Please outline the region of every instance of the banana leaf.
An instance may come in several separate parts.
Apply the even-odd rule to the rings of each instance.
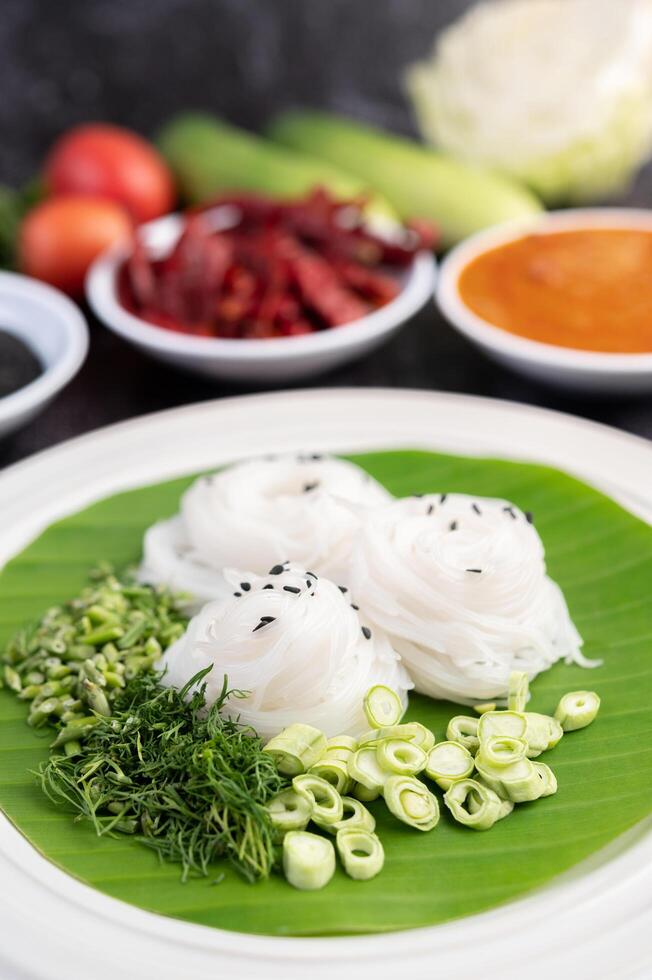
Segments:
[[[154,912],[225,929],[272,935],[336,935],[378,932],[426,926],[489,909],[539,887],[607,844],[652,812],[652,529],[597,491],[555,470],[534,465],[415,452],[385,452],[355,457],[358,462],[396,494],[453,491],[504,497],[532,512],[546,548],[549,572],[563,587],[573,618],[584,637],[586,655],[604,659],[604,666],[591,671],[559,664],[533,682],[532,710],[552,712],[562,692],[589,687],[602,697],[601,715],[591,727],[567,736],[547,758],[558,778],[558,795],[521,806],[487,833],[475,833],[453,823],[445,812],[433,833],[420,834],[394,821],[381,804],[372,804],[387,856],[383,873],[366,884],[351,880],[339,869],[327,889],[309,895],[292,889],[280,876],[251,886],[228,867],[215,867],[215,875],[181,884],[178,867],[162,864],[145,846],[128,837],[98,839],[89,825],[74,822],[66,810],[54,807],[43,795],[31,773],[48,756],[48,738],[25,725],[26,707],[7,689],[0,691],[0,808],[42,855],[65,871],[106,894]],[[122,565],[138,561],[143,530],[153,521],[172,514],[190,477],[128,492],[102,501],[50,527],[0,573],[0,642],[51,604],[77,593],[92,566],[101,558]],[[455,705],[413,696],[408,717],[429,725],[441,739]]]

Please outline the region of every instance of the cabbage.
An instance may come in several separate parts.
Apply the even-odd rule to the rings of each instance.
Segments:
[[[652,0],[505,0],[480,4],[439,36],[430,61],[414,65],[407,73],[406,82],[424,138],[462,159],[496,169],[526,182],[547,202],[570,201],[581,202],[622,190],[652,151]]]

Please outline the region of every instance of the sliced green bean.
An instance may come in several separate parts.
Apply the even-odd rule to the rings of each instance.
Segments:
[[[337,850],[347,875],[355,880],[368,880],[376,876],[382,869],[384,862],[384,850],[381,842],[375,833],[361,828],[341,829],[337,832],[336,841]]]
[[[542,753],[555,747],[563,736],[563,729],[559,721],[552,717],[534,712],[525,712],[526,728],[524,737],[528,744],[528,758],[535,758]]]
[[[283,774],[291,777],[305,772],[313,766],[325,752],[327,744],[326,736],[319,730],[309,725],[297,723],[289,726],[268,742],[264,748],[275,760],[278,770]]]
[[[486,702],[475,704],[473,707],[478,714],[482,714],[488,711],[495,711],[497,706],[496,702]]]
[[[529,679],[527,673],[520,671],[512,671],[509,676],[507,706],[509,711],[523,712],[527,704],[529,697]]]
[[[458,742],[444,741],[435,745],[430,751],[425,769],[425,773],[430,779],[434,780],[441,789],[447,790],[453,781],[470,776],[474,767],[474,759],[468,749]]]
[[[490,766],[476,757],[475,763],[478,773],[483,777],[483,781],[500,796],[515,803],[531,801],[537,799],[541,796],[544,787],[540,776],[531,760],[524,758],[507,766],[500,767]]]
[[[377,744],[388,738],[398,738],[413,742],[428,752],[435,743],[435,736],[428,728],[417,722],[407,722],[368,731],[359,738],[359,747]]]
[[[361,747],[352,755],[348,763],[348,772],[351,779],[368,790],[377,794],[380,793],[388,775],[386,771],[381,767],[377,757],[376,747],[372,744]]]
[[[381,741],[376,750],[376,756],[381,768],[390,773],[402,775],[416,775],[424,769],[427,763],[428,755],[422,748],[413,742],[395,738],[389,738]]]
[[[482,740],[475,759],[490,767],[505,768],[525,758],[528,748],[528,744],[525,739],[504,735],[491,735],[487,738]]]
[[[403,705],[397,693],[387,686],[379,684],[370,688],[364,697],[363,708],[368,722],[373,729],[377,729],[398,724],[403,714]]]
[[[463,716],[461,715],[452,717],[448,724],[446,734],[446,739],[461,744],[471,753],[475,753],[479,746],[479,739],[478,735],[479,719],[469,716]],[[483,714],[481,718],[486,717]]]
[[[295,791],[308,802],[311,808],[311,817],[321,824],[335,823],[343,818],[343,806],[341,796],[331,784],[320,777],[305,773],[294,777],[292,785]]]
[[[561,699],[555,712],[554,718],[561,724],[564,732],[578,730],[587,726],[592,723],[598,713],[601,701],[598,695],[592,691],[576,691],[565,694]]]
[[[304,795],[299,794],[293,788],[289,788],[276,795],[267,805],[267,809],[276,832],[281,835],[291,831],[305,829],[311,817],[312,807],[310,800]]]
[[[333,876],[335,869],[335,850],[331,841],[326,838],[304,831],[291,831],[285,835],[283,842],[283,868],[286,879],[294,887],[301,890],[316,890],[325,886]]]
[[[429,831],[435,827],[439,819],[439,807],[437,799],[420,780],[412,776],[393,775],[388,778],[383,789],[383,793],[387,807],[393,815],[403,822],[421,831]]]
[[[554,795],[557,791],[557,780],[552,770],[547,764],[540,762],[532,762],[533,766],[543,783],[544,788],[540,795],[543,797]]]
[[[308,769],[309,774],[318,776],[328,782],[341,794],[345,794],[350,790],[353,781],[349,774],[347,762],[336,758],[329,758],[328,754]]]
[[[509,803],[506,808],[505,803],[493,790],[476,780],[470,778],[466,778],[461,780],[454,782],[444,795],[444,801],[456,821],[477,831],[488,830],[499,820],[508,814],[513,808],[513,803]]]
[[[526,721],[524,713],[507,710],[503,711],[499,710],[484,713],[478,720],[478,737],[480,742],[492,735],[503,735],[518,738],[524,738],[526,730]]]

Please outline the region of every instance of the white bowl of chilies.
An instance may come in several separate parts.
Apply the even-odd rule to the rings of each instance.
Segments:
[[[431,298],[435,282],[434,231],[416,223],[373,230],[364,220],[361,201],[336,202],[320,189],[303,199],[284,203],[252,195],[229,195],[201,210],[171,215],[140,227],[130,249],[114,248],[100,256],[92,265],[85,283],[89,305],[106,326],[150,355],[184,369],[219,379],[272,383],[312,376],[364,355],[386,341]]]

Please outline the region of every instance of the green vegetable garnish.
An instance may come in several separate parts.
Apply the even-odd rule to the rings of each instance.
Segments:
[[[396,692],[384,685],[378,684],[369,689],[364,699],[363,706],[367,721],[373,729],[380,729],[387,726],[397,725],[400,721],[403,711],[403,706]]]
[[[345,870],[349,877],[358,880],[369,880],[381,871],[384,863],[384,850],[380,840],[373,832],[362,828],[340,829],[336,837],[337,850]]]
[[[161,687],[157,673],[145,672],[136,677],[114,702],[112,718],[99,717],[75,756],[54,755],[39,773],[42,788],[52,801],[71,807],[79,816],[91,821],[98,835],[120,832],[135,834],[165,860],[182,864],[184,881],[190,873],[208,875],[212,861],[225,857],[249,880],[268,876],[274,863],[274,829],[267,805],[284,786],[271,757],[262,750],[262,742],[252,731],[219,714],[227,699],[238,692],[227,691],[226,680],[220,696],[207,711],[204,684],[187,698],[209,668],[195,675],[182,690]]]
[[[330,840],[304,831],[293,831],[285,835],[283,846],[283,870],[289,883],[300,890],[315,890],[324,887],[331,878],[335,870],[335,850]]]
[[[587,691],[579,691],[566,693],[561,699],[553,717],[561,724],[563,731],[567,732],[584,728],[594,720],[598,713],[600,705],[600,698],[595,692]]]
[[[527,674],[522,671],[512,671],[509,677],[508,685],[508,697],[507,704],[508,710],[518,712],[524,712],[529,696],[529,679]]]
[[[110,566],[104,565],[91,574],[91,582],[78,597],[62,605],[50,608],[36,625],[16,633],[4,651],[4,679],[22,700],[30,702],[29,724],[35,727],[56,726],[58,730],[54,745],[58,746],[84,737],[98,722],[97,716],[110,716],[113,703],[128,682],[141,671],[151,669],[163,651],[183,633],[187,620],[178,607],[179,597],[168,591],[141,584],[129,573],[117,578]]]

